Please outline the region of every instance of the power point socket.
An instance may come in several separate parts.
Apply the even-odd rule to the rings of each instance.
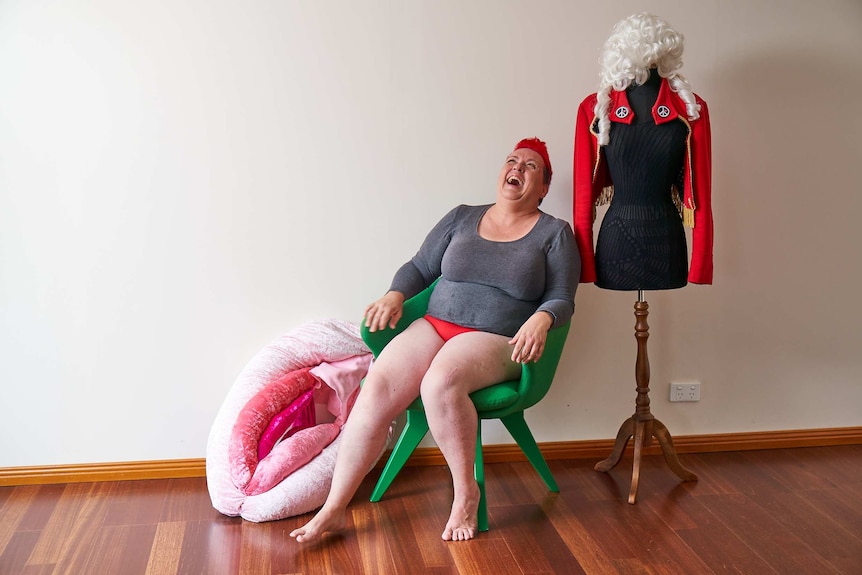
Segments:
[[[670,383],[670,389],[669,400],[672,402],[695,402],[700,400],[701,394],[701,384],[698,382],[689,382],[685,383]]]

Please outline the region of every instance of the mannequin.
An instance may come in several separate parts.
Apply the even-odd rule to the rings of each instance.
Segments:
[[[691,265],[687,272],[687,282],[712,284],[711,141],[707,103],[695,94],[679,71],[682,65],[683,37],[658,17],[640,12],[617,23],[601,54],[600,91],[587,97],[579,106],[575,138],[574,171],[574,225],[582,262],[581,282],[594,282],[605,289],[671,289],[684,287],[687,249],[679,220],[692,229]],[[593,226],[596,215],[595,206],[612,203],[604,218],[595,252],[593,248]]]
[[[681,172],[685,154],[687,130],[683,122],[672,122],[659,125],[653,120],[651,112],[658,96],[661,79],[656,68],[652,68],[645,85],[632,84],[626,91],[634,118],[632,124],[614,123],[611,127],[612,137],[604,149],[611,178],[615,183],[613,200],[602,221],[596,248],[596,285],[602,288],[618,290],[646,289],[651,290],[680,288],[687,284],[688,264],[686,239],[682,221],[672,199],[671,190]]]
[[[634,464],[629,503],[635,503],[642,450],[654,436],[659,442],[669,467],[683,480],[697,480],[696,475],[680,465],[668,430],[649,410],[648,310],[644,291],[682,288],[689,282],[707,284],[712,282],[711,148],[707,104],[693,92],[678,71],[682,65],[683,37],[660,18],[641,12],[618,22],[604,47],[601,58],[600,90],[582,101],[577,116],[574,162],[574,228],[582,260],[581,282],[594,282],[599,288],[637,291],[635,333],[638,351],[636,363],[637,395],[635,414],[621,425],[611,456],[596,465],[598,471],[608,471],[618,463],[629,439],[634,437]],[[593,230],[597,206],[611,203],[602,221],[594,251]],[[690,268],[684,224],[692,228],[692,257]]]

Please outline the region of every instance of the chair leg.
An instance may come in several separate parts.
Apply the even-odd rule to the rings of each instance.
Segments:
[[[408,410],[406,424],[383,470],[370,498],[370,502],[378,502],[382,497],[429,429],[426,417],[423,410]]]
[[[545,460],[540,451],[536,442],[525,421],[523,410],[501,418],[501,420],[510,433],[544,481],[549,490],[553,492],[560,492],[557,484]]]
[[[474,476],[477,482],[480,492],[480,498],[477,519],[479,532],[488,531],[488,515],[485,488],[484,465],[482,448],[481,425],[481,418],[478,422],[476,449],[476,453],[474,467]]]

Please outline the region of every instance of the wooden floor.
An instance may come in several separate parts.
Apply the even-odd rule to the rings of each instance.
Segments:
[[[287,536],[304,518],[257,524],[222,516],[211,508],[203,478],[11,487],[0,487],[0,573],[7,574],[271,574],[552,574],[684,574],[735,573],[752,574],[862,574],[862,445],[683,455],[683,463],[701,477],[698,482],[681,484],[656,455],[645,458],[637,505],[626,504],[631,471],[629,458],[608,474],[594,472],[590,460],[550,461],[562,493],[549,494],[537,474],[525,463],[499,463],[486,466],[491,530],[471,542],[445,543],[438,538],[448,514],[450,491],[446,467],[407,467],[380,503],[367,502],[377,470],[364,483],[350,509],[351,530],[312,545],[299,545]]]

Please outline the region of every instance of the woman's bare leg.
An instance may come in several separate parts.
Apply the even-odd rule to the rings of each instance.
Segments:
[[[468,540],[475,536],[478,526],[477,516],[480,493],[473,472],[475,457],[478,417],[469,393],[496,383],[520,377],[521,365],[511,361],[512,350],[507,337],[481,332],[468,332],[450,339],[436,355],[421,384],[421,393],[430,430],[449,466],[452,474],[454,493],[452,510],[442,535],[443,540]]]
[[[346,522],[346,508],[364,478],[382,452],[390,424],[419,394],[420,382],[433,358],[444,342],[427,321],[421,319],[416,321],[389,343],[371,368],[344,427],[334,470],[331,489],[323,506],[309,522],[289,533],[300,543],[315,540],[325,532],[343,529]]]

